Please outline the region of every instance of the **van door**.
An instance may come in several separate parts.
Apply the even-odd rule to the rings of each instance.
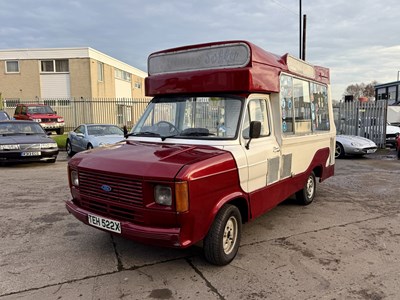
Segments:
[[[246,154],[248,178],[246,192],[249,192],[251,214],[253,218],[274,207],[279,199],[272,193],[267,190],[267,188],[280,180],[281,150],[277,140],[274,134],[272,120],[270,100],[268,95],[254,95],[248,102],[245,112],[241,141]],[[251,121],[261,121],[261,133],[259,138],[252,139],[249,144],[249,127]],[[246,146],[248,143],[248,150]]]

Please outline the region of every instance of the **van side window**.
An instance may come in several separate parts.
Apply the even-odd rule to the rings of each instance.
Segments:
[[[312,130],[311,125],[312,125],[311,120],[311,107],[309,87],[309,83],[306,81],[294,78],[293,81],[293,91],[294,103],[295,125],[295,133],[300,134],[311,133]]]
[[[287,135],[292,134],[300,134],[298,135],[314,133],[317,131],[329,131],[330,129],[328,105],[327,87],[320,84],[296,78],[291,77],[287,75],[281,75],[280,82],[280,98],[282,125],[282,132]]]
[[[329,131],[330,129],[328,102],[327,87],[314,83],[310,83],[310,93],[312,112],[313,131]]]
[[[245,119],[243,129],[244,127],[242,134],[244,138],[249,139],[249,129],[251,121],[261,121],[261,132],[260,136],[266,136],[270,135],[270,129],[268,116],[268,112],[267,103],[265,99],[254,99],[249,101],[246,113],[245,114]]]
[[[292,77],[285,75],[281,75],[280,84],[281,88],[280,99],[281,110],[282,126],[282,132],[285,134],[289,134],[294,132],[293,104],[293,81]]]

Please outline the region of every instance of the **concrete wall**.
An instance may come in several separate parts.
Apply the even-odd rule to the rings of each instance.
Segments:
[[[40,85],[39,66],[39,62],[36,60],[19,60],[19,73],[5,73],[5,62],[3,59],[0,63],[0,91],[2,98],[34,99],[41,96],[40,93]]]

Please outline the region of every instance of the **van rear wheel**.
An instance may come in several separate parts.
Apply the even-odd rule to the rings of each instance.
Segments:
[[[316,178],[314,172],[311,172],[307,179],[303,189],[302,189],[296,193],[296,198],[300,204],[305,205],[311,204],[314,199],[316,192]]]
[[[220,209],[208,233],[203,242],[204,254],[207,261],[215,265],[227,265],[234,259],[238,251],[240,245],[242,222],[241,215],[237,207],[233,205],[226,204]]]

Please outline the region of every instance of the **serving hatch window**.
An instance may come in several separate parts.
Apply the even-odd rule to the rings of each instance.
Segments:
[[[281,87],[280,98],[282,126],[282,132],[287,135],[292,134],[307,134],[319,131],[326,131],[330,129],[328,102],[327,87],[321,84],[300,79],[285,75],[281,75],[280,83]]]
[[[141,135],[167,137],[186,138],[229,139],[235,138],[237,134],[240,115],[244,99],[240,98],[220,97],[173,97],[171,98],[155,98],[150,104],[132,132],[132,135]]]

